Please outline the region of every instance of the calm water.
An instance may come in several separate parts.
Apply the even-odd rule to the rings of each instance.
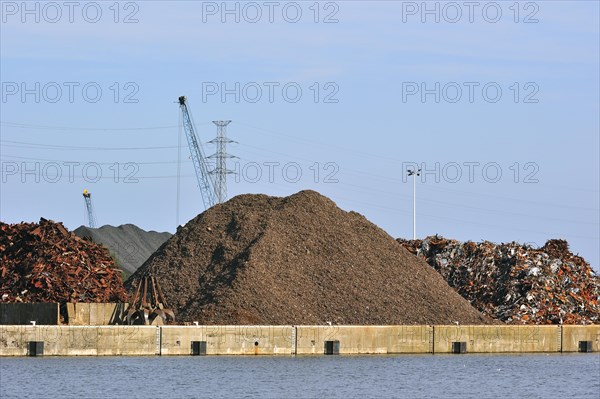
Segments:
[[[506,397],[549,398],[600,398],[600,354],[555,354],[551,355],[464,355],[273,357],[166,357],[0,358],[0,398],[135,398],[258,397],[297,398],[312,397],[418,397],[502,398]]]

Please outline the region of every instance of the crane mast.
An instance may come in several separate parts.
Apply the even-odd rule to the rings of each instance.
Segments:
[[[88,218],[88,224],[90,228],[96,228],[96,222],[91,200],[91,193],[86,189],[84,189],[83,194],[84,199]]]
[[[208,169],[205,156],[201,145],[196,136],[194,124],[190,113],[187,107],[185,96],[179,96],[179,101],[182,117],[183,125],[198,183],[205,208],[207,209],[215,205],[216,201],[214,187],[214,183]]]

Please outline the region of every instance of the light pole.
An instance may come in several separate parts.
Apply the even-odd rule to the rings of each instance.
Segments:
[[[407,170],[408,176],[413,176],[413,240],[416,240],[416,176],[420,176],[421,170],[422,169],[414,169],[410,170],[411,169]]]

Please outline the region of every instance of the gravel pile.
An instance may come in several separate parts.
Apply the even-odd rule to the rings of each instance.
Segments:
[[[283,198],[260,195],[242,195],[215,206],[190,221],[153,254],[125,284],[145,275],[154,275],[158,280],[169,304],[174,310],[179,321],[197,321],[203,324],[435,324],[485,324],[494,322],[481,314],[451,288],[436,271],[404,249],[391,237],[360,214],[341,210],[329,199],[313,191],[303,191],[291,196]]]
[[[135,272],[172,234],[167,232],[146,231],[132,224],[125,224],[117,227],[106,225],[99,228],[90,228],[82,225],[73,231],[77,236],[90,239],[94,242],[106,246],[115,258],[119,267],[129,275]]]

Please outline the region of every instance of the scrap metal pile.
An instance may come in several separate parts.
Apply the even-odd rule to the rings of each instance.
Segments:
[[[107,249],[91,242],[80,238],[71,233],[62,224],[41,218],[39,224],[31,223],[23,223],[10,225],[0,222],[0,300],[6,302],[127,302],[127,296],[124,289],[120,271],[116,266]]]
[[[446,279],[446,281],[483,313],[499,320],[514,324],[593,324],[600,323],[600,278],[582,257],[571,254],[566,240],[549,240],[541,249],[513,242],[499,245],[486,241],[479,243],[451,240],[435,235],[422,240],[397,240],[401,245],[417,256],[423,258]]]

